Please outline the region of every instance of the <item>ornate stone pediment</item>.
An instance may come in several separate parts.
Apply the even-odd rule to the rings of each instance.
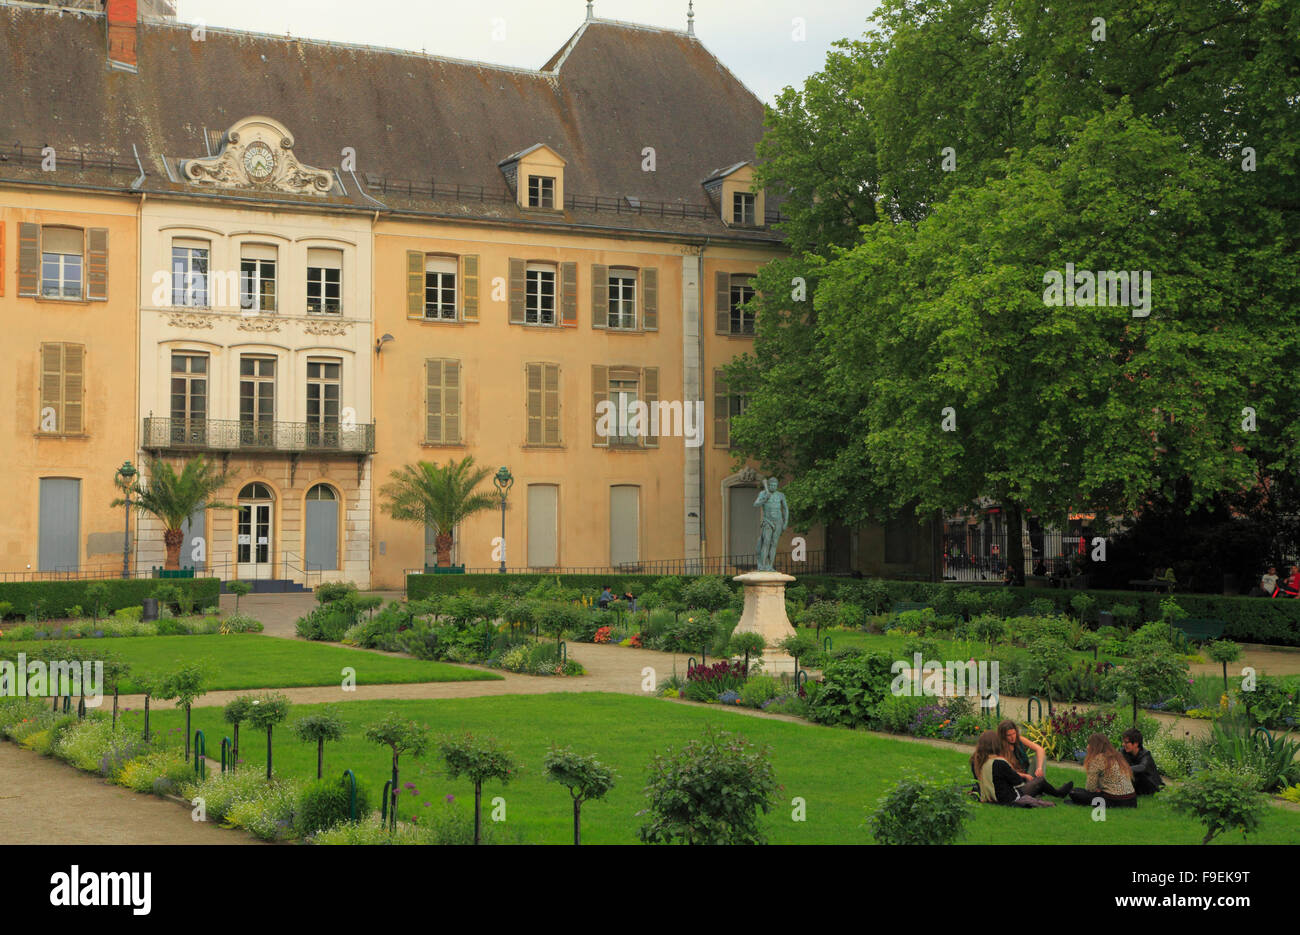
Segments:
[[[303,165],[293,152],[294,138],[283,125],[269,117],[253,116],[238,121],[224,134],[220,151],[215,156],[185,160],[180,166],[184,177],[191,182],[233,189],[244,189],[324,196],[330,194],[336,182],[331,171]]]

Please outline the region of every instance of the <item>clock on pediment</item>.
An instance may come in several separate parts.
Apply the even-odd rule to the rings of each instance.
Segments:
[[[223,135],[220,150],[216,155],[182,161],[181,168],[186,179],[197,184],[209,184],[232,189],[246,188],[278,191],[291,194],[328,195],[335,189],[335,179],[331,171],[307,166],[301,163],[293,152],[294,140],[287,128],[271,118],[257,116],[245,118],[234,125]]]

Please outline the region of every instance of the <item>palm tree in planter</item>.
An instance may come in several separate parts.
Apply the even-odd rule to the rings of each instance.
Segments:
[[[382,509],[395,520],[434,526],[438,530],[435,542],[438,567],[449,567],[453,529],[471,515],[497,506],[497,498],[491,493],[477,491],[478,486],[492,473],[491,468],[477,468],[471,455],[459,461],[450,460],[444,465],[421,461],[414,465],[406,465],[392,472],[390,482],[381,487]]]
[[[148,485],[138,479],[130,488],[131,501],[141,512],[153,515],[163,524],[166,552],[165,569],[179,570],[183,535],[181,526],[199,508],[205,506],[218,509],[234,509],[230,504],[215,502],[210,498],[227,482],[227,475],[218,469],[216,465],[199,456],[188,460],[179,473],[167,462],[159,458],[152,458],[148,470]],[[128,501],[118,497],[111,506],[122,506]]]
[[[323,756],[324,744],[328,741],[339,741],[345,734],[345,725],[334,706],[328,706],[322,712],[305,716],[294,722],[291,727],[298,739],[304,742],[313,742],[317,744],[318,759],[317,780],[323,779]]]

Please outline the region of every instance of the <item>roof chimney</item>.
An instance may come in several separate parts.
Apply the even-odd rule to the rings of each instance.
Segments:
[[[594,19],[594,4],[593,0],[587,0],[586,20],[590,21]]]
[[[690,36],[695,36],[694,25],[694,19],[693,0],[690,0],[688,7],[688,21],[687,34]]]
[[[137,36],[138,27],[137,0],[107,0],[106,18],[107,22],[108,64],[110,69],[126,71],[133,73],[137,72]]]

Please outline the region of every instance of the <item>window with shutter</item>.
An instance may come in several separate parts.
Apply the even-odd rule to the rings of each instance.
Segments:
[[[85,296],[85,233],[79,228],[43,227],[40,234],[41,297],[47,299],[82,300]]]
[[[649,331],[657,330],[658,320],[658,270],[654,268],[646,268],[641,270],[642,312],[642,329]]]
[[[18,297],[35,297],[39,295],[40,283],[40,228],[38,224],[22,222],[18,225],[19,233],[18,248],[19,260],[18,283]]]
[[[424,262],[424,292],[423,315],[425,320],[455,321],[457,312],[456,289],[456,281],[458,262],[456,258],[440,256],[427,256]]]
[[[6,243],[5,238],[7,225],[2,221],[0,221],[0,297],[5,296],[5,280],[6,276],[5,253],[5,249]]]
[[[606,265],[594,264],[591,267],[591,292],[592,296],[591,319],[591,325],[593,329],[604,329],[606,325],[608,311],[609,285],[608,279],[609,269]]]
[[[462,316],[465,321],[479,321],[479,255],[466,255],[461,258],[462,284]]]
[[[658,368],[642,368],[642,390],[644,401],[647,407],[647,421],[653,422],[650,417],[657,407],[659,399],[659,375]],[[643,445],[648,448],[659,448],[659,436],[651,432],[652,424],[647,424],[642,439]],[[673,426],[665,425],[662,418],[657,426],[662,433],[671,430]]]
[[[715,275],[715,331],[719,334],[730,334],[731,294],[731,277],[729,273],[718,271]]]
[[[448,359],[428,359],[426,363],[426,444],[457,444],[461,443],[460,430],[460,407],[461,367],[459,361]]]
[[[424,253],[417,251],[407,251],[406,278],[407,318],[424,318]]]
[[[513,324],[523,324],[525,320],[526,263],[523,259],[511,258],[509,262],[509,276],[508,280],[509,302],[509,322]]]
[[[559,364],[545,364],[543,370],[543,384],[544,444],[559,446],[561,442],[560,419]]]
[[[426,360],[426,432],[425,441],[429,443],[441,443],[443,439],[443,360]]]
[[[108,297],[108,230],[101,228],[90,228],[87,233],[87,287],[86,298],[91,301],[106,301]]]
[[[526,414],[527,428],[526,443],[530,445],[541,445],[543,438],[543,365],[539,363],[528,363],[526,367]]]
[[[714,433],[714,447],[730,447],[729,430],[730,407],[728,391],[724,373],[721,369],[715,369],[713,374],[714,378],[714,409],[713,413]]]
[[[601,403],[607,402],[609,397],[609,388],[608,367],[601,365],[592,365],[592,417],[593,421],[592,434],[592,445],[599,447],[608,447],[609,441],[607,435],[602,433]],[[604,419],[605,426],[612,426],[613,421],[607,414]]]
[[[576,327],[578,319],[577,310],[577,262],[566,262],[560,264],[561,291],[560,300],[562,318],[561,325],[568,327]]]
[[[620,330],[636,330],[636,271],[628,269],[612,269],[608,275],[608,328]]]
[[[85,350],[82,344],[45,343],[41,345],[40,410],[38,414],[38,431],[45,434],[75,435],[84,433],[84,385],[85,381],[84,362]]]

